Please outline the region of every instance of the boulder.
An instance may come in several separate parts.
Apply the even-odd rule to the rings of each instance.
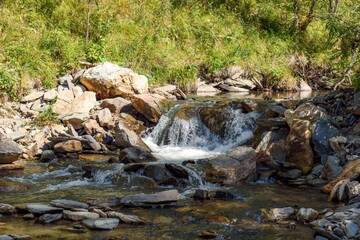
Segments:
[[[135,93],[147,93],[148,80],[145,76],[139,75],[134,72],[130,69],[121,67],[117,65],[107,62],[106,62],[97,66],[87,69],[81,77],[80,81],[88,90],[96,92],[97,96],[101,99],[116,97],[122,97],[127,98],[131,97]]]
[[[32,102],[39,99],[43,97],[44,93],[45,92],[39,91],[33,91],[33,92],[23,97],[21,100],[22,103]]]
[[[116,228],[119,224],[119,219],[115,218],[100,218],[98,219],[87,219],[82,221],[83,224],[87,227],[94,230],[111,230]]]
[[[319,215],[319,212],[311,208],[300,208],[297,214],[297,217],[298,221],[306,222],[310,222],[316,220]]]
[[[212,183],[217,183],[226,185],[230,185],[237,184],[244,181],[248,180],[255,175],[256,163],[255,156],[256,154],[254,149],[249,147],[239,147],[226,154],[221,155],[216,157],[204,160],[199,161],[199,162],[203,169],[204,175],[205,180]]]
[[[105,127],[109,129],[113,128],[114,126],[114,121],[111,112],[108,108],[104,108],[98,112],[96,116],[99,123],[101,127]]]
[[[262,210],[263,214],[268,221],[272,221],[275,222],[279,221],[288,220],[295,216],[295,209],[291,207],[285,207],[283,208],[273,208],[269,210]]]
[[[110,218],[115,218],[119,219],[122,223],[129,224],[143,224],[145,223],[144,220],[140,219],[138,216],[134,215],[127,215],[119,212],[111,211],[109,212],[107,212],[107,217]]]
[[[136,147],[128,147],[122,150],[121,150],[119,158],[120,162],[128,164],[129,163],[139,163],[156,161],[155,157],[150,153],[152,152],[147,151],[142,148]]]
[[[306,81],[302,80],[301,80],[299,84],[299,91],[303,91],[310,92],[312,91],[312,89],[308,84]]]
[[[49,162],[55,159],[56,159],[56,155],[55,155],[54,151],[50,150],[44,150],[41,155],[40,160],[39,158],[40,162]]]
[[[0,164],[7,164],[12,163],[17,160],[21,155],[23,152],[22,150],[17,143],[12,140],[8,139],[0,139]]]
[[[294,119],[296,120],[292,120],[292,123],[289,135],[288,135],[286,143],[287,143],[286,148],[287,156],[286,161],[291,164],[295,165],[298,169],[302,170],[303,174],[307,174],[313,168],[314,158],[312,148],[310,144],[311,134],[310,125],[310,121],[298,119]]]
[[[26,209],[31,213],[35,215],[40,215],[49,213],[60,213],[64,210],[61,208],[59,208],[51,206],[46,204],[36,203],[28,203],[30,204],[26,204]]]
[[[157,94],[140,94],[142,95],[137,95],[133,96],[132,100],[132,104],[135,109],[151,122],[156,123],[157,123],[161,115],[161,102],[166,99],[162,96]]]
[[[352,180],[358,178],[360,175],[360,159],[358,159],[356,160],[350,161],[350,162],[346,164],[343,170],[340,175],[326,185],[322,188],[323,192],[328,193],[330,193],[333,189],[335,185],[339,183],[339,182],[347,179],[351,179]]]
[[[167,170],[163,164],[146,165],[143,171],[143,175],[152,179],[157,183],[160,185],[176,185],[177,183],[177,179]]]
[[[76,113],[81,114],[89,114],[90,110],[96,105],[96,96],[94,92],[87,91],[82,94],[81,95],[74,98],[73,92],[70,90],[66,90],[61,92],[60,92],[57,100],[53,107],[53,111],[57,114],[61,116],[59,117],[61,118],[67,115]]]
[[[220,84],[215,87],[219,88],[221,90],[228,92],[233,92],[248,93],[249,91],[249,89],[240,87],[233,86],[225,84]]]
[[[289,110],[291,109],[286,110],[284,114],[287,122],[290,127],[291,128],[293,124],[294,120],[298,119],[302,120],[306,120],[310,122],[311,126],[317,121],[321,119],[324,120],[328,120],[329,118],[328,114],[327,114],[325,109],[322,108],[311,103],[304,103],[299,106],[294,110]]]
[[[68,141],[57,143],[54,147],[55,152],[62,153],[72,153],[81,152],[82,150],[82,145],[80,141],[78,140],[68,140]]]
[[[340,159],[335,156],[328,156],[325,163],[323,168],[321,177],[328,180],[331,180],[338,176],[342,171],[342,168],[340,164]]]
[[[101,127],[100,126],[96,120],[92,119],[88,119],[82,123],[82,125],[85,131],[88,135],[95,135],[99,133],[101,134],[105,134],[105,130]]]
[[[49,224],[57,221],[62,219],[63,215],[62,213],[59,213],[55,214],[45,214],[39,217],[39,222],[43,224]]]
[[[168,190],[166,191],[160,192],[152,194],[139,194],[126,196],[121,198],[120,200],[120,204],[127,206],[133,206],[146,204],[150,205],[155,204],[163,204],[168,203],[175,202],[179,200],[181,196],[177,190]]]
[[[59,199],[55,200],[52,200],[50,203],[50,205],[61,208],[68,209],[88,209],[89,207],[89,205],[88,204],[76,201],[64,199]]]
[[[74,221],[80,221],[86,219],[97,219],[100,217],[99,214],[93,212],[83,211],[74,211],[64,210],[63,212],[65,220],[66,219],[68,219]]]
[[[118,122],[115,128],[115,144],[119,147],[123,148],[132,147],[137,147],[150,152],[149,148],[146,145],[138,135],[133,131],[128,128],[125,124],[120,121],[121,122]]]
[[[16,213],[16,211],[15,207],[9,204],[0,203],[0,214],[4,214],[9,215]]]
[[[55,100],[57,98],[58,94],[56,90],[57,89],[52,89],[50,90],[45,92],[43,97],[45,102],[46,100],[47,102]]]
[[[62,115],[60,118],[65,125],[70,124],[73,128],[77,130],[82,128],[83,124],[83,122],[90,118],[88,113],[70,113],[68,114]]]
[[[314,147],[313,148],[319,157],[320,156],[331,153],[332,150],[329,143],[329,140],[334,137],[338,135],[338,130],[327,121],[325,120],[320,120],[316,122],[315,121],[314,127],[312,133],[312,142]]]
[[[100,106],[102,108],[107,108],[113,113],[119,114],[120,113],[127,110],[131,106],[131,102],[121,97],[119,97],[115,98],[105,99],[101,101]]]

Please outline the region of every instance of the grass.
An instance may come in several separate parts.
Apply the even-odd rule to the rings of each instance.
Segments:
[[[37,115],[34,121],[34,124],[37,126],[42,127],[54,124],[56,124],[60,123],[60,119],[59,121],[57,114],[54,113],[51,106],[49,106],[43,111]]]
[[[66,72],[78,69],[80,60],[95,62],[111,61],[131,68],[149,77],[152,85],[174,83],[186,90],[192,90],[201,65],[206,65],[210,72],[214,72],[224,67],[236,64],[261,73],[266,77],[266,85],[292,89],[297,81],[288,64],[290,57],[297,53],[307,55],[315,64],[338,66],[337,71],[343,71],[348,63],[350,56],[345,56],[346,51],[341,47],[342,39],[352,39],[344,35],[350,32],[342,24],[333,24],[334,28],[329,28],[330,23],[326,17],[326,7],[322,2],[316,10],[317,17],[309,26],[305,34],[300,35],[291,27],[294,18],[291,1],[279,0],[272,1],[258,0],[212,0],[208,1],[202,0],[187,1],[183,0],[105,0],[91,1],[89,9],[86,0],[0,0],[0,91],[14,97],[19,96],[27,89],[41,82],[44,87],[50,88],[56,85],[56,77]],[[350,26],[356,26],[359,13],[355,11],[348,11],[359,5],[359,1],[343,0],[339,10],[339,16],[343,16],[352,21]],[[87,10],[90,9],[90,20],[87,26]],[[306,15],[305,7],[301,14]],[[357,66],[355,72],[360,71]]]

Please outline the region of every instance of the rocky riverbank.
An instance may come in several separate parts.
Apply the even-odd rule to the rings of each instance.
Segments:
[[[260,222],[293,226],[304,224],[315,228],[315,239],[358,239],[360,235],[360,185],[359,181],[360,171],[360,94],[351,90],[336,91],[304,99],[211,99],[197,100],[189,99],[178,87],[170,85],[156,88],[149,88],[147,78],[129,69],[106,63],[60,78],[58,89],[46,90],[35,90],[17,102],[6,102],[1,109],[0,173],[5,176],[8,171],[25,168],[28,162],[39,161],[55,167],[64,161],[70,163],[84,156],[100,156],[110,164],[120,164],[121,168],[109,174],[112,182],[123,181],[124,177],[130,177],[133,184],[141,186],[153,194],[128,195],[108,202],[98,203],[79,202],[75,199],[56,199],[42,204],[28,202],[21,206],[15,206],[4,203],[0,204],[0,214],[26,218],[44,224],[62,221],[74,221],[73,231],[82,231],[86,228],[109,230],[116,228],[120,224],[147,224],[147,220],[131,214],[127,215],[121,212],[123,207],[143,208],[170,207],[183,198],[192,198],[204,201],[237,199],[227,190],[213,190],[206,188],[206,184],[237,188],[246,182],[257,183],[268,183],[275,182],[295,187],[310,186],[329,194],[329,200],[338,203],[338,209],[316,209],[301,207],[287,206],[271,209],[263,209]],[[220,74],[214,84],[200,86],[198,92],[217,92],[213,87],[229,91],[230,87],[242,91],[254,89],[256,84],[233,69],[225,74]],[[174,152],[160,158],[154,148],[144,141],[143,134],[152,130],[152,138],[158,146],[195,147],[206,146],[206,154],[201,157],[189,156],[178,162],[169,161]],[[96,179],[97,168],[90,164],[80,169],[83,179]],[[218,238],[217,233],[206,231],[199,234],[200,238],[213,239]],[[170,110],[171,115],[164,115],[168,110],[168,101],[179,101],[183,103]],[[0,239],[27,239],[20,236],[8,235]],[[175,189],[163,192],[154,190],[169,187]],[[219,152],[218,145],[224,146],[227,151]],[[190,189],[192,194],[179,194]]]

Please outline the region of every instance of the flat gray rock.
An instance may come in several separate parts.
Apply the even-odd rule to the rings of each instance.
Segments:
[[[42,214],[51,213],[58,213],[63,211],[63,209],[51,206],[46,204],[36,203],[28,203],[30,204],[26,204],[26,208],[30,213],[34,214],[38,214],[38,215]]]
[[[39,217],[39,222],[45,224],[47,224],[58,221],[58,220],[62,219],[63,215],[64,214],[59,213],[57,214],[45,214]]]
[[[115,218],[101,218],[97,219],[89,219],[83,220],[83,224],[87,227],[91,229],[98,230],[111,230],[115,228],[119,225],[119,219]]]
[[[17,143],[9,139],[0,139],[0,164],[8,164],[18,160],[18,159],[22,153],[22,150]]]
[[[79,221],[87,219],[98,219],[100,217],[99,214],[93,212],[81,211],[78,212],[65,210],[63,212],[65,220],[66,219],[67,219],[75,221]]]
[[[73,208],[88,209],[89,207],[89,205],[88,204],[76,201],[64,199],[58,199],[51,201],[50,204],[51,206],[67,209],[75,209]]]
[[[167,190],[169,191],[165,191],[152,194],[139,194],[126,196],[120,199],[120,203],[124,205],[128,205],[147,204],[157,204],[175,202],[179,200],[180,199],[180,195],[178,191],[176,190]]]

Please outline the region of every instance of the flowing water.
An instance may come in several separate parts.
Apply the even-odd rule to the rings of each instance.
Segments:
[[[259,221],[261,208],[293,206],[311,207],[317,209],[332,207],[326,200],[326,196],[321,194],[318,189],[294,188],[267,183],[263,184],[257,183],[225,188],[207,183],[201,178],[201,173],[194,169],[186,167],[190,177],[190,185],[178,189],[184,197],[174,208],[152,209],[123,209],[122,212],[136,214],[151,223],[144,226],[121,225],[115,230],[107,232],[89,231],[82,233],[73,233],[66,229],[74,224],[65,221],[45,226],[35,222],[21,219],[0,217],[0,234],[24,234],[33,236],[33,239],[195,239],[201,230],[213,230],[219,234],[219,239],[277,239],[282,240],[289,239],[312,239],[312,229],[299,225],[294,229],[289,229],[287,225],[264,224]],[[183,161],[201,159],[222,154],[237,146],[247,143],[252,137],[258,113],[246,113],[236,104],[220,104],[213,99],[204,101],[188,102],[174,106],[144,138],[146,142],[160,162],[171,162],[179,164]],[[98,156],[94,159],[90,156],[85,156],[80,160],[71,160],[65,159],[54,165],[29,162],[24,171],[6,173],[0,176],[0,203],[20,204],[32,202],[47,202],[54,199],[63,198],[75,200],[105,202],[112,198],[141,192],[148,193],[164,190],[170,186],[153,189],[131,183],[131,177],[123,173],[123,164],[109,164],[106,157]],[[236,199],[227,201],[211,200],[203,202],[195,201],[188,197],[197,187],[206,188],[222,188],[236,195]],[[208,116],[215,116],[222,122],[215,122]],[[91,165],[91,176],[85,172]],[[114,176],[120,176],[118,181],[114,181]],[[210,130],[214,124],[219,127]],[[205,120],[212,124],[204,124]]]

